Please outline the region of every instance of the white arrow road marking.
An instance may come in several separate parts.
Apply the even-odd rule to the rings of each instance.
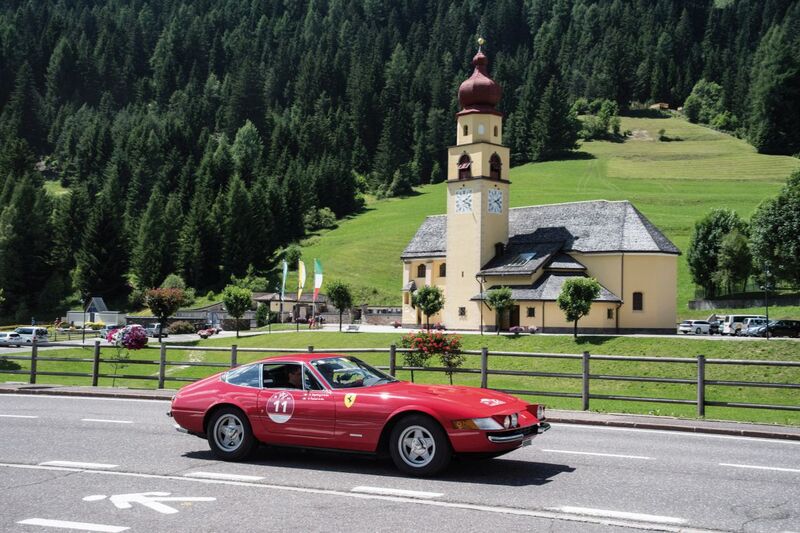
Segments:
[[[413,498],[430,499],[443,496],[443,493],[427,492],[377,487],[363,486],[358,486],[350,490],[351,492],[371,494],[388,495],[407,497]]]
[[[115,495],[110,496],[109,499],[118,509],[129,509],[133,507],[133,504],[137,503],[163,514],[175,514],[180,511],[160,502],[172,502],[215,501],[216,497],[170,497],[171,493],[167,492],[146,492],[144,493],[135,493]],[[99,501],[106,498],[102,495],[93,495],[82,498],[85,501]]]
[[[1,419],[2,418],[10,418],[31,419],[35,419],[39,418],[38,416],[26,415],[18,415],[4,414],[0,414]]]
[[[684,524],[688,522],[685,519],[673,517],[626,512],[618,511],[567,506],[566,506],[556,507],[551,509],[565,513],[617,519],[630,520],[652,523],[677,524]]]
[[[754,469],[774,471],[787,472],[796,473],[800,473],[800,469],[796,469],[775,467],[749,465],[735,464],[719,463],[719,466],[724,466],[737,468],[750,469]]]
[[[91,419],[87,418],[85,419],[81,419],[81,421],[86,422],[112,423],[121,424],[131,424],[134,422],[132,421],[124,420],[102,419]]]
[[[64,461],[51,461],[47,462],[39,463],[40,466],[48,466],[65,467],[74,468],[97,469],[112,469],[118,467],[118,465],[97,463]]]
[[[111,525],[55,520],[37,518],[33,518],[17,522],[18,524],[76,530],[109,533],[118,533],[130,529],[129,527],[115,526]]]
[[[543,452],[556,453],[571,454],[578,455],[597,456],[604,457],[621,458],[632,459],[651,460],[651,457],[630,455],[611,454],[590,452],[573,451],[563,450],[546,449],[542,449]]]

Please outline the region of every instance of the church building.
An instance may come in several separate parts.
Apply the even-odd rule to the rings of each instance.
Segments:
[[[577,323],[581,332],[614,333],[654,332],[675,333],[678,248],[628,201],[602,200],[510,208],[509,148],[502,144],[503,115],[495,108],[501,97],[501,87],[488,76],[488,60],[480,48],[473,60],[474,72],[461,84],[458,95],[461,111],[457,113],[456,145],[449,148],[447,171],[447,214],[427,217],[401,255],[403,266],[403,325],[410,326],[425,324],[425,316],[411,305],[411,295],[425,284],[442,288],[446,302],[442,311],[431,317],[431,324],[438,322],[450,329],[493,330],[519,326],[535,327],[540,332],[571,332],[573,328],[555,302],[565,281],[571,277],[586,276],[594,278],[603,286],[589,313]],[[483,301],[488,290],[508,286],[516,305],[501,318]]]

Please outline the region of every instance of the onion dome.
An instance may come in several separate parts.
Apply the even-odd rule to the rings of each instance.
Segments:
[[[460,85],[458,95],[460,105],[463,110],[458,114],[481,113],[499,114],[495,107],[500,100],[502,93],[501,87],[488,76],[488,60],[480,48],[471,63],[476,67],[471,76]]]

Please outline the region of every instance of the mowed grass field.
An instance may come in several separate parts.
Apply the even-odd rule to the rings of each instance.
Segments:
[[[511,207],[602,199],[611,200],[629,200],[653,222],[685,253],[694,223],[712,208],[727,206],[748,220],[761,200],[776,195],[792,171],[800,166],[800,160],[789,157],[760,155],[746,142],[678,118],[638,118],[622,117],[622,129],[636,133],[623,143],[596,141],[584,143],[574,159],[525,165],[511,169]],[[445,184],[420,187],[416,196],[371,202],[366,212],[341,222],[338,228],[310,238],[304,244],[303,257],[310,269],[314,257],[322,261],[326,279],[338,278],[349,283],[372,304],[399,305],[402,274],[400,255],[426,216],[445,213]],[[684,254],[679,261],[678,304],[679,318],[693,316],[687,309],[687,302],[695,296]],[[662,128],[671,142],[656,141]],[[775,316],[784,313],[790,315],[795,310],[775,310]],[[286,284],[294,290],[296,277]]]
[[[576,342],[569,336],[529,336],[465,335],[462,339],[463,350],[478,350],[485,345],[491,351],[579,354],[587,350],[593,355],[610,355],[689,358],[686,364],[626,361],[591,361],[592,375],[664,377],[687,379],[687,384],[629,382],[592,379],[591,394],[653,398],[664,398],[694,401],[696,397],[696,355],[703,354],[707,359],[796,361],[800,343],[791,340],[719,341],[697,338],[580,337]],[[167,361],[230,364],[230,344],[238,344],[238,363],[243,364],[272,354],[246,351],[252,349],[289,348],[304,351],[311,345],[316,352],[346,353],[348,348],[383,348],[385,353],[357,355],[376,366],[388,366],[388,346],[399,343],[402,333],[344,333],[307,331],[276,333],[249,337],[208,339],[186,349],[169,349]],[[706,380],[800,383],[800,367],[782,368],[765,366],[715,365],[706,365]],[[707,386],[706,400],[798,406],[798,391],[789,389],[750,388],[738,386]],[[564,377],[535,377],[489,375],[488,387],[499,389],[580,394],[582,380]],[[122,376],[101,378],[99,385],[138,388],[156,388],[158,368],[155,364],[122,363],[115,368],[112,363],[101,363],[100,373]],[[489,370],[502,370],[581,374],[580,360],[529,358],[490,355]],[[690,405],[593,399],[590,406],[593,411],[654,414],[692,418],[696,416],[696,406]],[[716,419],[800,425],[800,412],[754,409],[714,407],[706,408],[706,418]],[[92,358],[92,348],[39,351],[40,357],[58,357],[67,361],[38,361],[38,371],[91,374],[92,362],[75,360]],[[202,378],[222,369],[175,364],[167,369],[167,388],[178,388],[185,383],[172,378]],[[520,395],[527,400],[541,402],[552,408],[581,409],[580,399],[535,395]],[[90,378],[75,376],[38,376],[37,384],[90,385]],[[0,361],[0,367],[13,363],[19,365],[21,374],[0,373],[0,381],[27,381],[28,361]],[[415,382],[447,384],[449,380],[443,372],[415,371]],[[158,345],[153,343],[153,348],[130,353],[131,360],[158,361]],[[480,376],[474,373],[456,373],[454,384],[480,386]],[[480,356],[468,355],[462,368],[480,369]],[[109,360],[117,355],[114,348],[102,348],[101,357]],[[410,379],[410,371],[399,371],[398,378]],[[130,379],[125,375],[150,376],[149,380]],[[438,359],[432,359],[429,366],[442,366]],[[398,355],[397,364],[403,365],[402,355]],[[209,351],[210,346],[223,351]]]

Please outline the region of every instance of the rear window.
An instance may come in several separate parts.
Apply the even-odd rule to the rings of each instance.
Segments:
[[[259,388],[261,384],[260,380],[261,376],[260,365],[249,365],[238,367],[227,372],[223,378],[228,384],[250,387]]]

